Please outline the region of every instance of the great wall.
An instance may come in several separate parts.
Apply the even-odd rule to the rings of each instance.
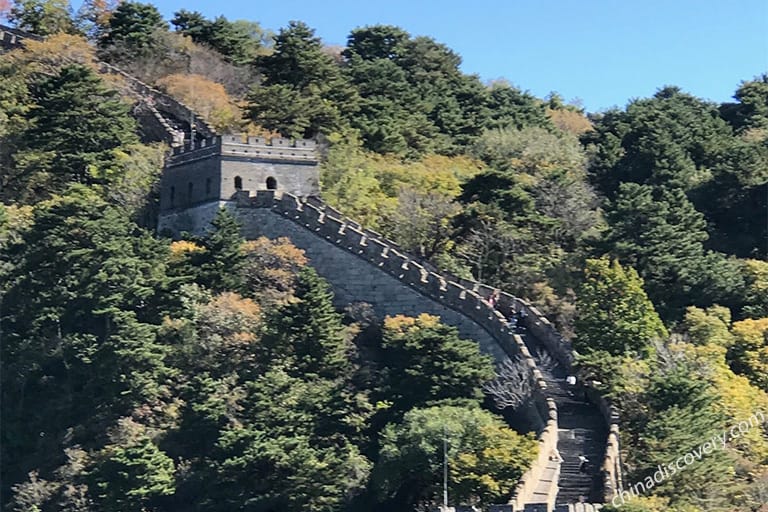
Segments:
[[[589,405],[574,399],[564,385],[565,376],[571,373],[576,354],[546,318],[529,302],[503,292],[496,309],[487,300],[493,292],[492,287],[431,269],[401,251],[397,245],[358,224],[316,198],[300,198],[287,192],[260,190],[251,195],[249,191],[242,190],[235,193],[231,201],[216,201],[168,212],[161,217],[160,231],[202,233],[221,207],[230,208],[240,220],[246,238],[265,236],[269,238],[287,237],[308,256],[310,263],[331,285],[339,308],[358,301],[370,304],[378,316],[402,314],[412,315],[424,312],[440,316],[443,322],[456,327],[463,336],[477,341],[483,351],[499,360],[520,355],[531,370],[540,454],[531,469],[523,476],[510,503],[513,511],[533,511],[598,510],[600,502],[609,501],[621,486],[617,414],[604,399],[592,391]],[[577,459],[582,454],[604,462],[586,479],[579,473]],[[511,310],[524,312],[523,330],[511,328],[501,311]],[[537,357],[543,350],[558,362],[558,368],[539,368]],[[565,461],[562,465],[552,460],[555,448]],[[578,503],[583,495],[585,503]]]
[[[159,231],[173,234],[182,231],[203,233],[220,207],[230,208],[241,221],[244,237],[287,237],[298,247],[304,250],[314,268],[331,283],[339,307],[358,302],[370,303],[377,315],[432,313],[441,317],[442,321],[458,328],[462,335],[478,342],[482,350],[499,360],[520,355],[529,369],[533,393],[531,404],[540,451],[531,468],[522,476],[509,503],[489,507],[494,511],[560,512],[597,510],[622,490],[618,413],[595,389],[588,389],[589,401],[577,400],[567,388],[564,376],[572,374],[576,353],[538,309],[525,300],[503,292],[496,308],[487,301],[494,288],[440,271],[403,253],[396,244],[354,222],[317,198],[316,159],[313,141],[268,140],[231,135],[219,136],[203,119],[183,104],[106,63],[97,62],[100,72],[123,76],[136,105],[134,111],[144,128],[173,147],[164,174]],[[0,46],[7,51],[21,47],[25,39],[40,40],[37,36],[0,25]],[[512,328],[499,310],[523,312],[522,329]],[[591,465],[586,475],[579,471],[578,455],[603,462]],[[187,182],[187,195],[174,203],[175,187]],[[552,358],[557,364],[541,364]],[[206,183],[195,189],[193,182]],[[185,142],[185,125],[190,134]],[[279,185],[273,175],[281,176]]]

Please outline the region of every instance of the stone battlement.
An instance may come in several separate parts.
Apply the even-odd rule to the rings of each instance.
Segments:
[[[318,161],[315,140],[293,140],[277,137],[270,139],[263,137],[246,136],[241,134],[223,135],[203,139],[193,144],[187,143],[182,146],[175,147],[168,160],[169,167],[216,155],[264,160],[271,160],[313,163]]]
[[[36,35],[29,33],[3,25],[0,25],[0,48],[11,50],[23,46],[23,40],[28,39],[38,41],[42,40],[42,38]]]

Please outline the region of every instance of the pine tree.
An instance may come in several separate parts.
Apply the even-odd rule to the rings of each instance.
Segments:
[[[297,375],[314,375],[327,378],[348,376],[351,369],[347,353],[349,348],[343,334],[341,315],[336,312],[333,303],[333,296],[327,283],[310,267],[305,267],[299,273],[295,291],[296,300],[278,309],[270,320],[268,343],[276,358],[286,354]]]
[[[641,400],[645,406],[643,411],[633,411],[626,416],[637,416],[628,422],[628,429],[637,439],[632,443],[635,447],[630,456],[631,465],[637,469],[632,473],[630,481],[647,483],[660,468],[668,476],[658,485],[654,482],[651,493],[669,497],[674,504],[696,505],[705,502],[714,507],[727,505],[728,482],[732,478],[729,469],[733,464],[732,456],[714,438],[722,436],[726,425],[725,418],[711,391],[711,384],[698,377],[694,369],[684,364],[670,368],[662,366],[656,369]],[[694,454],[694,462],[673,475],[669,474],[668,465],[688,453]],[[702,455],[702,444],[714,441],[712,453]]]
[[[643,282],[633,268],[624,269],[616,260],[611,262],[606,258],[596,260],[586,260],[585,279],[578,293],[575,347],[579,352],[604,351],[612,355],[633,355],[645,353],[654,339],[665,338],[667,334],[666,330],[643,289]]]
[[[240,232],[240,225],[234,215],[225,209],[221,209],[211,223],[212,227],[205,238],[200,241],[205,249],[198,259],[200,282],[214,292],[230,291],[240,292],[245,284],[241,271],[245,260],[243,249],[244,240]]]
[[[251,119],[265,128],[279,131],[285,136],[311,138],[322,132],[326,134],[342,130],[346,125],[341,113],[342,109],[351,117],[357,109],[358,98],[355,91],[342,74],[340,68],[324,50],[320,39],[315,36],[314,30],[303,23],[293,21],[275,37],[274,51],[268,55],[257,58],[255,63],[263,74],[263,84],[254,87],[248,97],[248,111]],[[292,102],[288,104],[270,99],[275,96]]]
[[[606,216],[610,227],[605,244],[612,255],[635,268],[644,280],[650,297],[664,318],[674,318],[680,316],[687,305],[694,305],[708,307],[714,303],[729,305],[735,303],[734,292],[744,286],[737,264],[721,254],[706,250],[704,244],[708,237],[705,220],[680,189],[662,189],[634,183],[625,183],[620,186],[615,200],[609,205]]]
[[[3,297],[2,321],[3,342],[0,349],[3,437],[14,442],[2,443],[4,460],[22,462],[46,454],[52,465],[56,463],[47,450],[60,450],[60,437],[73,425],[79,425],[71,439],[73,444],[92,441],[104,424],[140,405],[157,399],[168,375],[164,362],[165,351],[156,341],[154,326],[148,323],[162,317],[156,307],[158,296],[166,287],[163,245],[125,219],[121,212],[109,207],[91,190],[77,186],[65,196],[37,205],[34,214],[34,223],[23,235],[23,241],[10,252],[18,263],[14,277]],[[2,471],[19,470],[14,463]]]
[[[481,353],[476,342],[460,338],[455,328],[439,323],[439,318],[428,315],[422,315],[416,318],[397,316],[385,320],[382,341],[382,368],[377,392],[379,400],[393,401],[392,415],[396,416],[410,409],[445,400],[482,400],[481,385],[494,377],[494,369],[490,357]]]
[[[106,447],[97,455],[95,463],[86,477],[89,482],[89,492],[98,504],[100,509],[109,512],[119,512],[127,510],[147,510],[147,506],[159,497],[173,494],[175,489],[174,466],[173,460],[156,446],[147,435],[139,435],[136,439],[120,440]]]
[[[111,46],[119,46],[122,50],[131,52],[135,54],[144,54],[152,50],[157,38],[157,31],[167,30],[167,25],[155,5],[129,1],[120,3],[110,17],[108,25],[98,44],[105,49]]]
[[[35,103],[29,114],[30,125],[20,138],[24,142],[16,156],[16,175],[11,178],[8,186],[22,202],[33,202],[50,194],[62,192],[72,182],[89,184],[97,181],[96,177],[107,168],[115,165],[115,149],[137,142],[136,123],[130,115],[128,106],[119,99],[117,91],[111,89],[89,68],[79,65],[64,66],[57,75],[45,77],[32,86],[32,95]]]

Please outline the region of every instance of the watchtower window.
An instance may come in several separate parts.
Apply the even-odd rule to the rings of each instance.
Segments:
[[[193,183],[189,181],[188,186],[187,199],[189,203],[192,203],[193,193]]]
[[[236,190],[242,190],[243,186],[242,183],[242,179],[240,176],[236,176],[234,179],[234,186]]]
[[[211,178],[207,178],[206,181],[206,197],[209,196],[210,196],[212,188],[212,182]]]
[[[170,203],[171,207],[174,207],[175,205],[175,186],[171,186],[170,189]]]
[[[266,185],[268,190],[275,190],[277,187],[277,182],[275,178],[270,176],[271,177],[268,177],[266,181]]]

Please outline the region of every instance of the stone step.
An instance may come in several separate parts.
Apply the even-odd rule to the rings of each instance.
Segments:
[[[558,450],[562,459],[558,481],[558,493],[556,503],[561,504],[575,504],[582,509],[582,503],[601,501],[602,485],[600,469],[604,455],[607,432],[602,414],[596,405],[586,400],[579,388],[574,389],[566,383],[566,372],[558,366],[546,367],[538,366],[547,385],[547,396],[555,401],[558,411]],[[539,364],[541,360],[536,357],[543,344],[534,339],[527,330],[519,333]],[[581,472],[581,463],[578,458],[583,455],[589,460],[585,472]]]

